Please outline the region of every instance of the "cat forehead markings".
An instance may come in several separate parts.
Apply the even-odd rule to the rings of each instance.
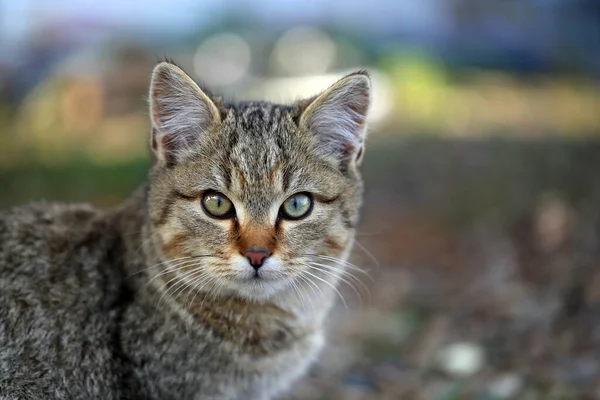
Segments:
[[[221,134],[229,136],[228,144],[232,155],[245,160],[251,156],[254,163],[262,162],[264,167],[271,167],[282,159],[286,144],[290,144],[293,134],[294,127],[290,123],[289,111],[268,103],[250,103],[230,109]]]
[[[256,185],[266,189],[274,189],[279,192],[283,190],[285,171],[291,168],[285,164],[294,163],[294,158],[285,146],[293,146],[295,132],[291,122],[290,112],[289,108],[266,103],[251,102],[238,105],[229,109],[223,128],[219,134],[223,136],[222,140],[226,141],[228,146],[220,149],[225,153],[226,164],[222,166],[230,170],[226,172],[231,174],[234,187],[239,190],[252,192]]]

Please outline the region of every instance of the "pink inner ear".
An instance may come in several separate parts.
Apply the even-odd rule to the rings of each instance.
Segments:
[[[355,160],[358,161],[360,160],[363,154],[363,150],[364,148],[365,147],[361,146],[356,156]]]
[[[356,145],[355,141],[347,140],[340,143],[338,149],[339,160],[349,160],[353,155],[356,149]],[[362,152],[362,148],[358,152]]]
[[[155,128],[152,128],[152,138],[151,145],[153,150],[156,151],[157,151],[157,148],[158,144],[156,138],[156,132]]]
[[[166,153],[175,152],[177,151],[179,146],[175,139],[177,138],[175,137],[171,137],[167,135],[164,135],[161,139],[161,143],[162,147]]]

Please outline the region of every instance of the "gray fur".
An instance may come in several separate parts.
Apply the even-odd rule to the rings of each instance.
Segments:
[[[327,91],[318,98],[287,106],[258,102],[226,104],[198,87],[173,64],[163,63],[156,67],[151,88],[177,86],[178,90],[151,91],[151,111],[153,115],[153,147],[156,159],[146,184],[118,209],[102,211],[83,205],[37,204],[0,212],[0,399],[271,399],[304,373],[323,345],[323,322],[336,296],[334,287],[344,272],[342,263],[309,258],[311,253],[345,260],[353,241],[362,188],[356,160],[364,137],[364,117],[368,106],[369,88],[363,72],[334,84],[335,101],[327,101]],[[334,103],[336,115],[343,115],[345,95],[353,122],[339,125],[357,129],[340,135],[336,153],[319,151],[324,141],[333,142],[332,131],[319,122],[321,133],[302,122],[319,107]],[[224,193],[235,204],[237,215],[233,220],[216,220],[203,213],[199,200],[206,189]],[[313,212],[301,221],[282,221],[276,210],[291,194],[308,191],[316,198]],[[261,280],[244,279],[251,269],[239,250],[258,242],[272,246],[273,254],[261,269]],[[203,120],[192,122],[181,115],[193,115]],[[202,101],[199,113],[188,110]],[[318,108],[319,115],[326,115],[328,109]]]

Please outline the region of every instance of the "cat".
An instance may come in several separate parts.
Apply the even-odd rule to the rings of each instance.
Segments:
[[[361,165],[371,93],[370,77],[364,70],[346,76],[318,95],[289,105],[254,102],[227,103],[199,86],[180,68],[168,60],[154,67],[150,88],[151,145],[153,160],[146,182],[117,209],[105,211],[86,205],[38,203],[0,212],[0,399],[270,399],[282,393],[306,371],[324,345],[324,322],[336,298],[336,284],[343,276],[354,237],[362,195]]]

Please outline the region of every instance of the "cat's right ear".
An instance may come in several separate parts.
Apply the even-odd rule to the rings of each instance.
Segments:
[[[210,98],[185,72],[175,65],[167,62],[163,62],[156,66],[152,74],[149,98],[152,126],[151,145],[158,163],[167,166],[176,164],[180,159],[204,133],[216,124],[220,124],[220,113],[218,108]]]
[[[333,160],[339,167],[344,168],[350,163],[361,164],[366,133],[367,116],[370,104],[371,94],[371,84],[369,76],[366,71],[361,70],[344,77],[319,95],[301,104],[302,113],[299,120],[300,125],[315,135],[317,142],[316,151],[324,157]]]

